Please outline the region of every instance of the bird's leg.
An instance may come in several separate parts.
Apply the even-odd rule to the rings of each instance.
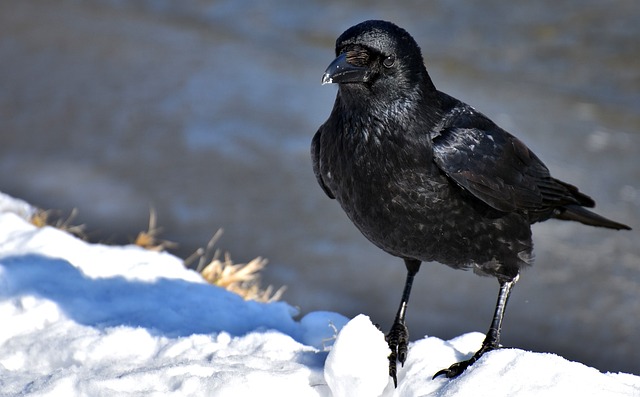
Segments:
[[[481,347],[470,359],[453,364],[449,368],[438,371],[433,377],[434,379],[440,375],[444,375],[448,378],[453,378],[463,373],[465,369],[474,363],[486,352],[499,348],[500,334],[506,306],[512,288],[520,277],[517,275],[509,281],[500,281],[500,290],[493,318],[492,322]]]
[[[405,324],[405,316],[408,303],[414,278],[420,267],[421,262],[417,260],[404,259],[407,270],[407,275],[400,305],[390,332],[386,335],[386,340],[391,350],[389,357],[389,375],[393,378],[394,384],[397,388],[397,360],[403,365],[406,360],[408,348],[408,330]]]

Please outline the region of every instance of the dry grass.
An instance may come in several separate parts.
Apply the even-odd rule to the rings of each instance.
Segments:
[[[246,300],[253,300],[261,302],[272,302],[280,299],[286,288],[282,287],[276,290],[271,285],[263,289],[260,284],[260,273],[267,264],[267,260],[259,257],[245,264],[234,264],[229,253],[222,255],[220,251],[214,248],[215,244],[221,235],[223,230],[218,230],[209,242],[206,248],[198,250],[184,261],[186,268],[198,260],[197,270],[208,283],[227,289],[239,295]],[[67,217],[60,216],[58,211],[38,209],[30,219],[31,223],[38,227],[51,226],[72,234],[86,241],[85,225],[73,225],[73,221],[79,212],[74,208]],[[158,238],[163,229],[157,226],[157,215],[154,209],[150,209],[149,223],[147,231],[140,231],[132,243],[136,245],[152,251],[163,251],[177,247],[176,243]]]
[[[286,288],[282,287],[276,290],[271,285],[262,290],[260,283],[260,271],[264,269],[268,261],[260,256],[245,264],[234,264],[229,253],[225,253],[223,259],[219,250],[214,250],[213,247],[223,231],[219,229],[204,250],[199,250],[193,255],[185,261],[186,267],[198,257],[199,262],[196,269],[208,283],[221,287],[238,294],[246,300],[253,300],[261,302],[271,302],[279,300],[283,294]]]
[[[267,265],[267,260],[259,257],[256,258],[246,264],[234,264],[227,252],[222,260],[215,258],[209,264],[202,269],[201,274],[205,279],[212,284],[222,287],[241,296],[246,300],[253,300],[261,302],[272,302],[280,299],[285,290],[285,286],[274,291],[273,285],[263,289],[260,287],[260,277],[259,272]]]
[[[30,222],[37,227],[51,226],[74,235],[84,240],[87,239],[85,232],[85,225],[74,225],[73,220],[78,216],[78,211],[75,207],[66,218],[60,215],[60,211],[37,209],[35,213],[31,216]]]
[[[155,211],[152,207],[150,210],[149,223],[147,231],[140,231],[134,241],[134,244],[149,250],[158,252],[177,247],[177,243],[166,240],[160,240],[158,237],[162,230],[163,229],[157,226],[157,216]]]

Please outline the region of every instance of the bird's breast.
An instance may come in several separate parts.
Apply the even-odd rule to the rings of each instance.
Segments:
[[[324,180],[352,222],[371,240],[375,243],[391,233],[396,234],[420,234],[433,232],[433,225],[429,224],[427,214],[436,210],[447,201],[449,190],[448,183],[437,170],[431,159],[429,147],[397,137],[390,138],[382,136],[370,128],[364,128],[358,131],[348,131],[323,143],[321,170]],[[405,221],[410,218],[417,221],[412,223]]]

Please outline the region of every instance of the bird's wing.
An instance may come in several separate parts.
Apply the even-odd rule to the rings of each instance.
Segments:
[[[538,157],[525,146],[520,140],[501,129],[487,119],[482,117],[479,123],[470,123],[473,127],[449,127],[438,132],[433,138],[433,150],[434,160],[438,167],[460,186],[495,209],[507,212],[518,210],[540,211],[565,204],[574,204],[578,202],[566,185],[552,178],[548,170]]]
[[[313,170],[317,180],[319,184],[328,197],[335,200],[335,195],[333,194],[325,183],[322,177],[320,169],[320,139],[322,131],[323,125],[316,133],[313,138],[311,146],[311,154],[313,166]]]

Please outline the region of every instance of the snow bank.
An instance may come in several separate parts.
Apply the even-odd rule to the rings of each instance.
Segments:
[[[477,350],[484,336],[474,332],[449,341],[426,337],[411,344],[406,365],[399,369],[397,390],[387,376],[385,336],[363,315],[349,321],[337,313],[314,312],[296,321],[296,309],[284,302],[268,303],[248,302],[231,293],[205,283],[198,274],[183,267],[180,259],[168,254],[147,251],[134,246],[107,246],[83,242],[64,232],[50,227],[38,228],[26,222],[33,210],[28,204],[0,193],[0,396],[24,395],[37,396],[251,396],[255,395],[274,396],[521,396],[640,396],[640,376],[625,374],[606,374],[555,355],[506,349],[487,354],[458,379],[431,379],[432,374]],[[336,340],[329,354],[324,348]]]

